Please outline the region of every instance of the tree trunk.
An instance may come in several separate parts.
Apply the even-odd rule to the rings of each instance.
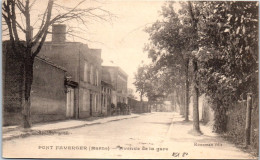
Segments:
[[[189,65],[189,59],[187,59],[186,66],[185,75],[186,73],[185,77],[186,75],[185,79],[186,77],[186,86],[185,84],[186,88],[184,89],[186,89],[185,94],[186,92],[185,98],[186,102],[185,100],[185,121],[189,121],[189,73],[188,75],[189,69],[188,71]]]
[[[182,97],[183,95],[181,91],[177,91],[182,94],[176,94],[177,98],[177,102],[180,110],[180,116],[181,114],[184,118],[185,112],[185,105],[183,105]]]
[[[141,92],[140,95],[140,100],[142,103],[143,99],[143,92]]]
[[[245,144],[246,146],[250,145],[250,138],[251,134],[250,136],[251,128],[251,115],[252,103],[252,99],[251,95],[252,97],[251,93],[248,93],[247,96],[247,105],[246,114],[246,118],[245,133]]]
[[[24,60],[24,76],[23,83],[24,87],[23,108],[23,127],[26,128],[31,128],[32,125],[31,120],[31,99],[30,101],[31,88],[33,80],[33,67],[34,59],[30,56],[28,54]]]
[[[199,94],[198,85],[196,77],[197,71],[198,70],[197,61],[195,60],[193,60],[193,71],[194,75],[193,80],[193,127],[194,131],[198,132],[199,133],[200,133],[199,116]]]

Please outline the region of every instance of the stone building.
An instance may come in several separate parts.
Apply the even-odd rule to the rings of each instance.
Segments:
[[[127,80],[128,76],[120,67],[116,66],[102,66],[102,81],[107,82],[105,83],[111,84],[113,88],[112,93],[112,102],[116,107],[118,102],[125,103],[127,104]]]
[[[65,69],[42,57],[35,57],[33,77],[34,79],[32,86],[31,93],[31,119],[33,123],[40,122],[58,120],[66,119],[67,113],[69,112],[66,108],[66,89],[64,84],[66,73]],[[7,41],[2,44],[3,51],[2,54],[2,65],[3,71],[2,75],[3,87],[3,125],[20,125],[23,121],[22,110],[23,87],[23,83],[22,79],[23,75],[21,58],[19,58],[13,54],[10,43]]]
[[[102,61],[101,56],[101,49],[93,49],[89,48],[87,44],[85,44],[78,42],[66,42],[66,26],[61,24],[53,25],[52,40],[51,42],[45,42],[39,55],[43,55],[49,58],[55,63],[67,69],[67,71],[70,75],[70,82],[78,83],[78,87],[68,87],[67,96],[67,108],[70,108],[71,112],[70,118],[85,118],[91,116],[96,116],[100,115],[102,111],[101,108],[101,65]]]

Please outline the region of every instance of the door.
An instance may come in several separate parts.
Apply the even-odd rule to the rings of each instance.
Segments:
[[[93,97],[91,93],[90,95],[90,116],[92,116],[92,97]]]
[[[74,89],[69,87],[67,91],[67,97],[66,112],[66,117],[69,118],[73,118],[74,116]]]

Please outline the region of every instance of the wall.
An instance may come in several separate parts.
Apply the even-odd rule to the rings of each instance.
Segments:
[[[36,58],[34,64],[34,80],[32,85],[31,96],[31,105],[32,121],[33,123],[47,121],[65,119],[66,101],[64,82],[65,71],[62,69],[40,58]],[[14,56],[10,50],[6,48],[10,45],[3,44],[3,76],[3,116],[3,125],[20,125],[23,121],[21,111],[22,113],[22,98],[23,94],[22,89],[23,88],[22,81],[23,74],[21,66],[21,59]]]
[[[130,107],[131,112],[134,113],[146,113],[151,112],[151,110],[149,106],[148,107],[148,102],[141,102],[128,97],[128,104]]]
[[[3,49],[2,53],[3,69],[3,99],[3,125],[11,125],[18,124],[22,122],[22,113],[21,115],[22,107],[22,77],[23,77],[20,59],[15,56],[14,56],[13,52],[11,52],[8,42],[4,42],[3,45],[2,49]]]
[[[36,59],[34,65],[34,79],[31,92],[31,105],[32,121],[35,122],[40,122],[58,120],[66,119],[66,96],[64,83],[65,77],[65,71],[61,69],[47,63],[44,60],[40,59]]]

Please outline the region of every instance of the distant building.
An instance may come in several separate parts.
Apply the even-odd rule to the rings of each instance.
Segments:
[[[112,93],[112,100],[111,102],[116,106],[118,105],[116,104],[120,102],[122,103],[126,103],[127,105],[127,83],[128,75],[120,68],[116,66],[102,66],[102,81],[107,82],[105,83],[111,84],[113,88]]]
[[[93,49],[89,48],[87,44],[76,42],[66,42],[66,26],[59,24],[57,25],[53,25],[52,42],[46,42],[42,48],[40,54],[50,58],[53,62],[66,68],[68,72],[71,75],[70,80],[72,82],[78,83],[78,87],[68,87],[67,96],[67,109],[71,111],[69,116],[72,118],[85,118],[91,116],[96,116],[100,115],[102,111],[101,106],[101,65],[102,61],[101,56],[101,49]]]

